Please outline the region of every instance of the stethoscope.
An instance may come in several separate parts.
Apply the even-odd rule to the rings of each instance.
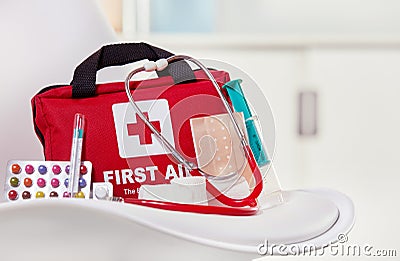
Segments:
[[[263,184],[262,175],[247,141],[244,134],[234,116],[231,108],[227,100],[221,90],[217,82],[209,70],[199,61],[191,57],[183,55],[175,55],[165,59],[156,60],[156,62],[152,61],[146,63],[142,66],[130,72],[125,80],[125,90],[130,103],[136,113],[145,124],[156,136],[159,140],[177,161],[185,167],[186,167],[192,176],[202,176],[206,177],[206,190],[219,201],[229,207],[206,206],[183,204],[168,202],[162,202],[150,200],[129,199],[124,202],[131,203],[171,210],[176,210],[203,213],[211,213],[231,215],[249,215],[254,214],[257,210],[257,198],[260,194],[263,188]],[[163,71],[170,63],[183,60],[190,61],[196,65],[204,72],[215,88],[224,105],[233,124],[234,129],[238,136],[242,145],[244,153],[254,178],[254,187],[250,194],[246,197],[241,199],[236,199],[226,196],[207,179],[210,175],[199,168],[196,164],[185,159],[180,152],[176,150],[174,146],[167,140],[149,120],[138,106],[132,96],[130,88],[130,81],[134,75],[143,72]]]

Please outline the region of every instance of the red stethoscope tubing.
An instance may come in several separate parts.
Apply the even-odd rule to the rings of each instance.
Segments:
[[[160,209],[172,211],[191,212],[191,213],[206,214],[228,215],[233,216],[247,216],[254,215],[260,210],[256,207],[237,208],[233,207],[212,206],[202,205],[185,204],[177,203],[167,202],[151,200],[144,200],[131,198],[127,198],[123,200],[126,203],[138,205]]]

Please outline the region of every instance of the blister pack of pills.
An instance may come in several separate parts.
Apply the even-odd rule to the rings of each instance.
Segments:
[[[5,185],[4,190],[4,194],[7,201],[27,200],[31,199],[50,198],[68,198],[69,196],[68,190],[70,167],[70,161],[36,161],[10,160],[7,165]],[[80,166],[79,191],[74,197],[89,199],[90,192],[92,165],[90,161],[83,161]]]

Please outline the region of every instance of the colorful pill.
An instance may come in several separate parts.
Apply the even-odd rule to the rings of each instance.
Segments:
[[[10,180],[10,185],[13,187],[18,187],[20,183],[18,178],[14,177],[13,176]]]
[[[43,193],[45,192],[39,191],[37,192],[36,193],[36,198],[44,198],[45,194]]]
[[[25,166],[25,172],[28,174],[32,174],[35,170],[33,166],[28,164],[28,165]]]
[[[69,179],[67,177],[64,182],[65,187],[69,188],[68,187],[69,183]]]
[[[31,193],[28,191],[24,191],[22,194],[22,198],[25,199],[30,199],[31,197]]]
[[[47,172],[47,167],[43,165],[40,165],[38,168],[38,172],[43,175],[44,174],[48,173]]]
[[[41,188],[45,187],[46,186],[46,182],[45,179],[41,178],[40,177],[37,181],[37,185]]]
[[[58,165],[54,165],[52,168],[53,173],[57,175],[61,173],[61,167]]]
[[[49,196],[52,198],[54,198],[58,197],[58,193],[54,191],[52,191]]]
[[[69,198],[70,197],[70,193],[68,193],[67,191],[63,193],[63,197],[65,198]]]
[[[80,191],[74,196],[77,198],[85,198],[85,194],[81,191]]]
[[[53,178],[51,181],[51,185],[54,189],[55,188],[59,187],[60,183],[58,179],[57,178]]]
[[[25,178],[24,181],[24,185],[27,187],[31,187],[32,185],[32,180],[29,178]]]
[[[70,165],[67,165],[65,168],[65,171],[68,175],[70,172]]]
[[[83,174],[87,174],[87,167],[85,165],[81,165],[80,168],[80,174],[85,175]]]
[[[87,184],[85,179],[84,178],[80,178],[79,181],[79,187],[82,188],[86,187]]]
[[[8,192],[8,198],[11,200],[16,200],[18,197],[18,193],[14,190],[12,190]]]
[[[16,164],[12,164],[11,169],[12,173],[15,174],[19,174],[21,172],[21,168],[20,165]]]

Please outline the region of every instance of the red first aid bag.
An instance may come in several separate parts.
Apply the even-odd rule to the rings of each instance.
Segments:
[[[134,113],[125,113],[130,109],[123,82],[116,82],[96,85],[96,72],[105,67],[125,64],[145,59],[154,60],[171,56],[171,53],[143,43],[132,43],[105,46],[85,60],[76,68],[71,85],[47,87],[41,90],[32,100],[33,115],[35,130],[43,146],[46,160],[70,160],[74,114],[79,113],[85,115],[86,125],[82,156],[82,160],[90,160],[93,165],[93,182],[102,182],[106,179],[114,184],[114,195],[125,197],[137,197],[137,190],[141,184],[154,184],[165,183],[174,177],[187,175],[184,168],[175,162],[161,146],[154,146],[157,140]],[[161,128],[160,130],[182,153],[190,158],[195,158],[193,143],[191,139],[189,120],[194,116],[226,113],[213,86],[207,81],[196,81],[196,76],[187,64],[183,63],[168,69],[171,74],[155,79],[132,82],[131,89],[140,88],[134,91],[137,103],[147,115],[151,121]],[[213,74],[221,85],[230,79],[226,72],[214,71]],[[124,117],[133,117],[131,122]]]
[[[32,98],[32,106],[35,131],[43,146],[46,160],[70,160],[74,115],[79,112],[85,116],[85,131],[82,154],[82,160],[91,161],[93,165],[92,182],[112,182],[114,196],[137,199],[139,187],[143,184],[158,184],[167,183],[174,178],[187,176],[189,171],[176,161],[134,111],[128,101],[123,82],[115,82],[96,85],[96,72],[104,67],[122,65],[146,59],[153,61],[172,56],[171,53],[144,43],[131,43],[104,46],[85,60],[76,68],[70,85],[46,87]],[[134,91],[135,102],[149,120],[158,130],[188,161],[196,162],[196,156],[191,132],[190,119],[203,116],[225,114],[226,110],[216,89],[201,70],[195,71],[183,60],[169,64],[163,72],[158,72],[158,78],[130,82],[130,89]],[[228,72],[212,70],[212,75],[220,87],[229,80]]]

